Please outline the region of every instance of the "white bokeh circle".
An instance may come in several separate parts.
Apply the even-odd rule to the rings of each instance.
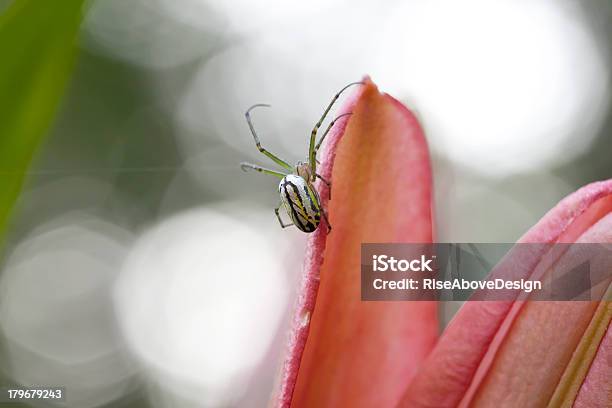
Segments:
[[[601,126],[609,99],[609,71],[597,41],[577,7],[566,2],[540,0],[527,2],[474,0],[455,2],[434,1],[406,2],[389,22],[384,35],[387,39],[376,60],[383,61],[377,69],[382,83],[400,91],[400,95],[413,103],[424,119],[432,148],[458,163],[486,175],[498,176],[545,167],[571,160],[587,150]]]
[[[65,387],[65,392],[70,395],[66,406],[75,407],[94,407],[114,402],[133,391],[134,368],[127,360],[121,337],[117,336],[110,299],[111,290],[123,258],[131,242],[131,234],[123,228],[93,216],[75,211],[61,216],[41,226],[11,252],[0,278],[0,328],[5,339],[7,358],[0,365],[12,380],[23,385],[47,384]]]
[[[137,242],[124,267],[122,276],[116,286],[115,301],[118,318],[127,342],[156,382],[186,398],[192,397],[204,406],[218,406],[235,402],[240,397],[276,333],[285,310],[289,292],[286,277],[282,270],[278,252],[265,240],[265,236],[244,222],[210,209],[194,209],[166,219],[143,235]]]

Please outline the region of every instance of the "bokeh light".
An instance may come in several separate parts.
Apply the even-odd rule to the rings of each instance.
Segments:
[[[134,368],[126,359],[121,338],[117,332],[110,299],[112,286],[131,241],[131,234],[115,225],[85,214],[74,213],[40,226],[39,232],[21,243],[12,253],[7,262],[0,280],[0,326],[6,339],[7,358],[2,360],[2,370],[8,373],[13,382],[24,385],[41,384],[64,386],[70,397],[71,406],[93,407],[116,400],[131,391]]]
[[[609,99],[609,68],[600,47],[576,5],[565,2],[542,0],[529,2],[470,0],[451,3],[441,1],[407,2],[385,28],[387,41],[376,59],[385,62],[380,65],[381,79],[411,99],[423,117],[432,140],[432,147],[452,160],[488,176],[500,176],[553,165],[573,159],[587,151],[601,127]],[[397,55],[392,64],[387,63],[389,55]]]
[[[275,337],[285,310],[289,291],[287,277],[282,271],[278,253],[260,232],[235,219],[212,210],[190,210],[163,221],[140,238],[125,265],[115,293],[117,315],[128,343],[159,387],[169,394],[175,394],[200,406],[224,406],[236,404],[247,390],[250,381]]]

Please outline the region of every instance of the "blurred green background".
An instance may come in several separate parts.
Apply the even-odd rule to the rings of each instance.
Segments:
[[[429,138],[434,170],[438,242],[513,242],[563,197],[583,185],[612,176],[610,53],[612,4],[606,0],[577,3],[572,1],[494,2],[471,0],[462,4],[440,1],[314,1],[310,2],[183,0],[115,0],[44,2],[31,0],[2,0],[0,30],[0,227],[5,231],[0,282],[0,383],[65,385],[70,399],[63,405],[78,407],[111,406],[140,407],[263,406],[268,398],[284,343],[285,328],[303,258],[305,236],[294,229],[280,230],[272,210],[278,201],[275,179],[241,172],[238,163],[244,160],[270,165],[256,151],[242,113],[252,103],[272,103],[272,110],[256,112],[254,120],[265,146],[292,162],[305,159],[309,131],[334,92],[367,73],[384,90],[417,111]],[[441,312],[444,325],[458,305],[450,303]]]

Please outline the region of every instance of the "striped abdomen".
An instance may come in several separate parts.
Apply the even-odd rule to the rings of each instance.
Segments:
[[[312,232],[316,230],[320,222],[321,216],[321,211],[319,197],[316,191],[305,179],[297,175],[291,174],[284,177],[279,184],[279,191],[281,200],[290,218],[297,228],[304,232]]]

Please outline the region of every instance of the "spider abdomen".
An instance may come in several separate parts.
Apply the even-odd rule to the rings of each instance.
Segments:
[[[288,174],[279,182],[279,192],[281,201],[287,213],[296,227],[302,231],[307,233],[315,231],[319,225],[321,217],[321,209],[319,196],[312,184],[308,183],[304,178],[294,174]]]

